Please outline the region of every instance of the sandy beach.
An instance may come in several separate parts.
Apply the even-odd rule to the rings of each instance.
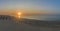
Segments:
[[[31,19],[21,18],[19,19],[13,18],[11,19],[6,19],[8,20],[4,19],[5,20],[1,19],[0,20],[0,31],[60,31],[60,21],[47,21],[37,20]]]

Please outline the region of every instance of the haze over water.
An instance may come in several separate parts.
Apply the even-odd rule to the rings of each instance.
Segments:
[[[56,16],[58,15],[40,15],[32,16],[34,15],[30,16],[25,16],[22,18],[33,19],[39,20],[48,21],[59,21],[60,19],[60,15]]]

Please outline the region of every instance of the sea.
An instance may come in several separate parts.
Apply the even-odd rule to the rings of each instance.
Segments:
[[[60,21],[60,15],[34,15],[30,16],[25,16],[22,18],[33,19],[39,20],[48,21]]]

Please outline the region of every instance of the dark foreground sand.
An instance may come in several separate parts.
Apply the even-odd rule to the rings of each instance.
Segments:
[[[25,19],[23,18],[19,19],[15,19],[11,18],[13,19],[8,20],[10,19],[5,20],[4,18],[4,20],[0,19],[0,31],[60,31],[60,22],[58,21],[43,21],[30,19]]]

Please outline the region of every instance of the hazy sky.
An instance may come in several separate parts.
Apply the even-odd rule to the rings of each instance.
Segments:
[[[1,10],[6,11],[16,11],[29,12],[36,12],[41,13],[39,12],[43,12],[47,13],[45,12],[54,13],[60,13],[60,0],[0,0],[0,11],[3,11]]]

